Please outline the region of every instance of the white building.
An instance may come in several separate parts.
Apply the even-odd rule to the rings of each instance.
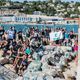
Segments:
[[[61,1],[62,0],[52,0],[53,2],[53,3]],[[47,0],[49,1],[51,0]]]
[[[0,22],[15,22],[15,16],[13,15],[3,15],[5,16],[0,16]]]
[[[59,21],[63,21],[64,22],[62,17],[56,17],[52,16],[40,15],[31,15],[19,14],[16,14],[12,15],[6,15],[0,16],[0,22],[17,22],[21,23],[19,22],[24,23],[30,22],[31,23],[36,23],[41,20],[41,22],[54,22],[52,23],[57,22],[55,23],[59,22],[62,23]]]
[[[80,5],[78,8],[79,12],[80,10]]]

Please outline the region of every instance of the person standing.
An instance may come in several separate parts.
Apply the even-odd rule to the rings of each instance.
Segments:
[[[13,28],[14,34],[13,38],[16,39],[16,30],[14,26]]]
[[[18,39],[22,41],[23,43],[23,39],[22,32],[21,29],[18,33]]]
[[[8,39],[8,43],[12,42],[14,38],[14,32],[13,27],[9,27],[11,28],[7,31]]]

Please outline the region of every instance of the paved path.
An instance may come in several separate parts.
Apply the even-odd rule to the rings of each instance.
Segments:
[[[3,66],[0,65],[0,75],[3,79],[4,80],[14,80],[19,76],[16,74],[12,71]],[[1,80],[1,79],[0,78],[0,80]]]

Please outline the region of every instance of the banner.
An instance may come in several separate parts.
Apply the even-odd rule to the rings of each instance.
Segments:
[[[52,32],[49,34],[50,38],[50,41],[54,41],[58,40],[63,39],[63,35],[61,31],[57,31],[59,32]]]

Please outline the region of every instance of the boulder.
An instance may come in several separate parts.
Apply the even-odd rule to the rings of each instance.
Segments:
[[[36,60],[40,60],[40,57],[35,51],[32,56],[33,59]]]
[[[29,65],[27,69],[28,71],[33,72],[40,71],[41,69],[42,63],[41,62],[36,60],[37,61],[32,61]]]

